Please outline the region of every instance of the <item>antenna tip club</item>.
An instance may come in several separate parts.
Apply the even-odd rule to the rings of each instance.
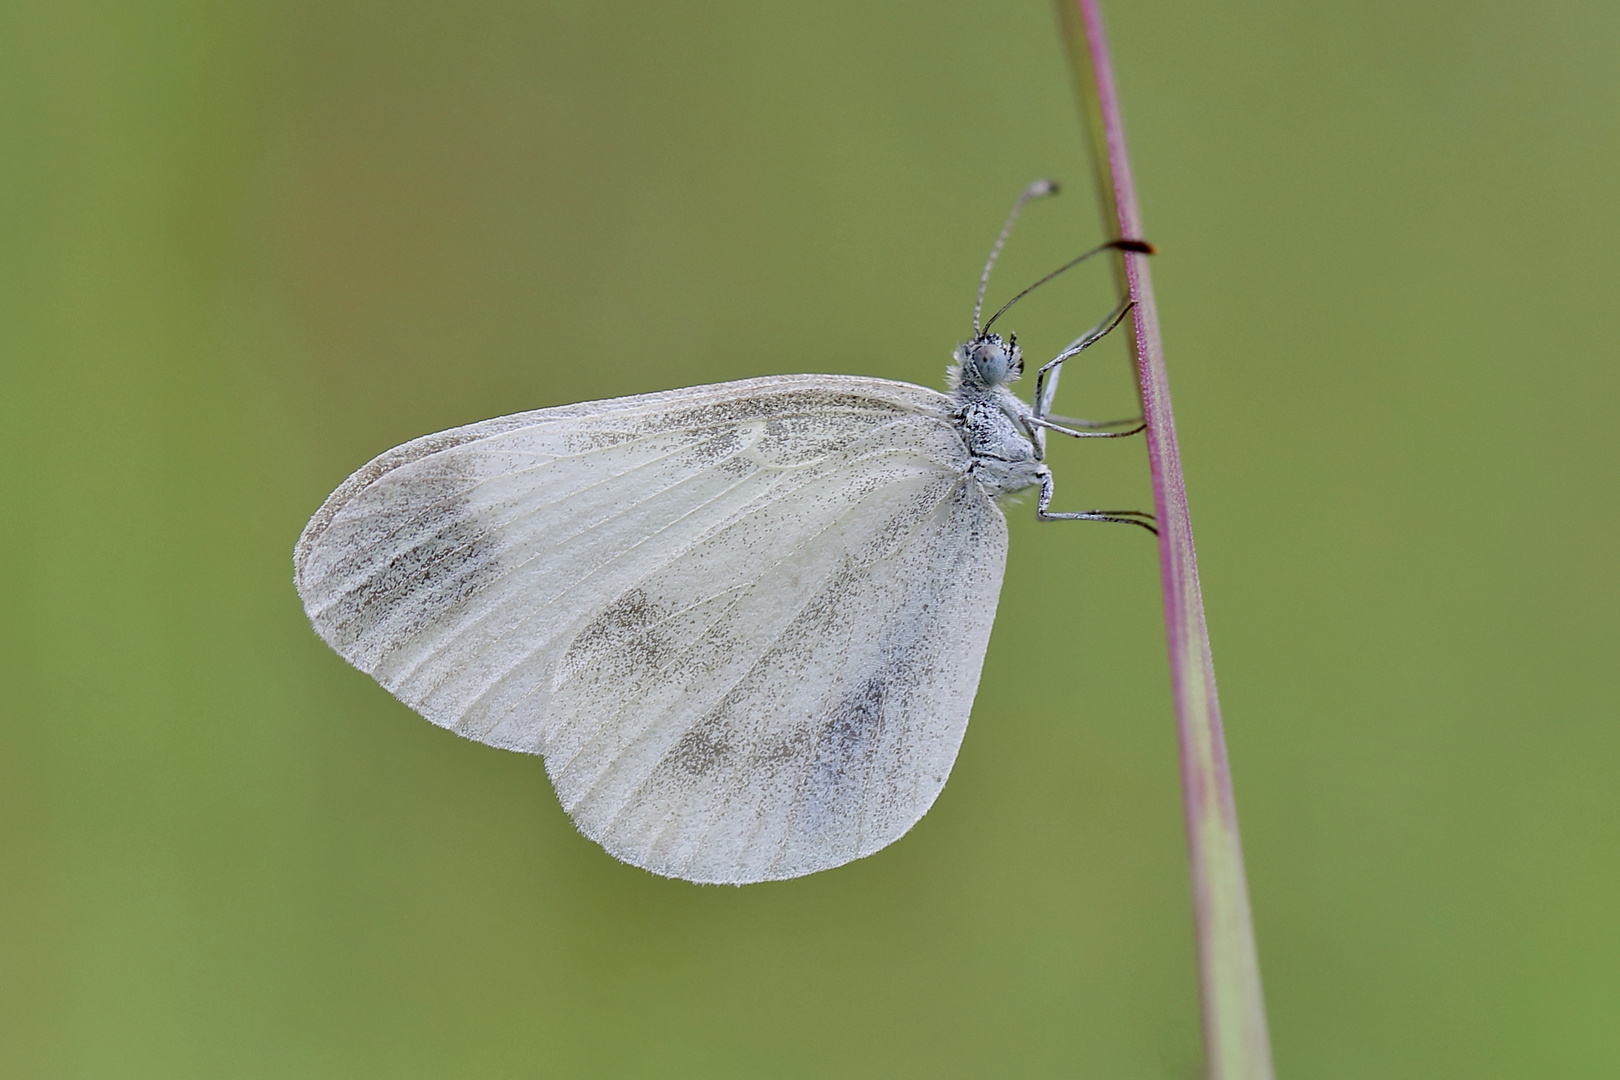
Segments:
[[[1156,247],[1145,240],[1131,239],[1121,239],[1114,242],[1114,246],[1120,250],[1151,255],[1158,253]]]
[[[1060,190],[1059,184],[1052,180],[1042,178],[1029,185],[1025,192],[1026,198],[1037,198],[1057,194]]]

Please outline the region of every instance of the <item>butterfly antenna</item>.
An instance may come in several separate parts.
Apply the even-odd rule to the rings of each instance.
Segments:
[[[992,249],[982,274],[973,316],[974,336],[978,338],[980,331],[979,322],[984,296],[993,267],[1014,225],[1026,203],[1033,199],[1058,193],[1060,187],[1053,181],[1042,179],[1031,183],[1018,198]]]
[[[1104,251],[1117,250],[1141,253],[1152,255],[1157,250],[1145,240],[1119,239],[1105,243],[1082,254],[1040,279],[1019,293],[1006,303],[985,323],[983,331],[987,332],[992,324],[1014,304],[1037,288],[1084,261]],[[977,334],[977,316],[974,323]]]

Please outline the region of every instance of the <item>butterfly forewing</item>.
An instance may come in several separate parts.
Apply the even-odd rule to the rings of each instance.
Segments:
[[[494,746],[543,753],[561,801],[583,832],[628,863],[691,880],[738,883],[810,873],[875,851],[907,831],[938,795],[962,738],[989,634],[1007,548],[1003,516],[968,472],[970,461],[944,396],[909,384],[836,376],[786,376],[542,410],[433,435],[388,452],[349,478],[312,519],[296,550],[297,584],[315,628],[338,652],[433,722]]]

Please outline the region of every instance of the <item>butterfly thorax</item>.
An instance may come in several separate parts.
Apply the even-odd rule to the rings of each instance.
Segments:
[[[1016,396],[1007,385],[1021,377],[1024,362],[1015,338],[1004,340],[998,334],[983,334],[957,347],[947,377],[956,405],[954,415],[973,461],[972,474],[993,495],[1009,494],[1038,484],[1044,467],[1027,418],[1032,408]]]

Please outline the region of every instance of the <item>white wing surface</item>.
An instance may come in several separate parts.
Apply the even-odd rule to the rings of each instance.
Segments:
[[[841,376],[782,376],[540,410],[423,437],[376,458],[335,491],[308,525],[295,550],[296,586],[317,632],[338,652],[432,722],[490,745],[542,754],[562,804],[581,830],[623,861],[672,877],[737,884],[802,875],[873,853],[899,837],[927,811],[945,782],[965,729],[996,607],[1006,552],[1005,518],[976,480],[945,396],[907,383]]]

